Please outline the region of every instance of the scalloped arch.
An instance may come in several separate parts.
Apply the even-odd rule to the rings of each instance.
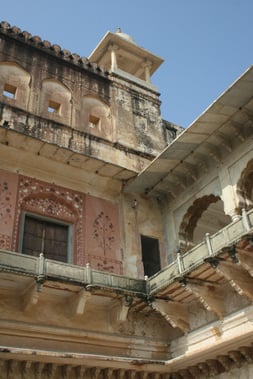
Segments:
[[[222,206],[223,203],[220,197],[210,194],[197,199],[193,203],[188,209],[180,225],[179,232],[180,244],[183,251],[184,251],[190,248],[195,244],[200,242],[200,235],[202,239],[206,232],[210,232],[214,228],[218,229],[211,232],[213,233],[225,226],[231,221],[230,217],[226,215]],[[206,218],[205,222],[206,222],[204,229],[206,229],[204,235],[198,223],[203,216],[204,212],[208,212],[208,210],[210,214],[205,213]],[[215,214],[215,225],[213,225],[213,220]],[[212,211],[214,214],[213,216]]]
[[[244,208],[248,209],[253,207],[253,159],[251,159],[247,164],[243,171],[241,173],[240,178],[237,184],[237,189],[238,203],[238,207],[240,211],[243,207]]]

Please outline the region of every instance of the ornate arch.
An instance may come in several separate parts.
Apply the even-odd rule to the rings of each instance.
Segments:
[[[13,95],[13,98],[5,98],[5,101],[15,101],[15,104],[22,108],[27,108],[28,101],[30,90],[29,84],[31,79],[31,75],[21,66],[15,62],[9,61],[0,62],[0,96],[6,91],[9,95]]]
[[[13,251],[18,250],[19,240],[21,229],[21,223],[22,213],[26,211],[32,213],[66,222],[73,225],[73,263],[84,265],[84,241],[83,237],[84,231],[84,219],[83,215],[84,211],[84,198],[82,194],[51,184],[45,183],[28,177],[20,176],[19,185],[17,207],[13,237]]]
[[[38,194],[30,195],[24,198],[20,208],[23,210],[38,213],[44,216],[51,217],[64,221],[67,221],[73,223],[77,222],[78,216],[76,210],[62,198],[58,198],[53,194],[43,193]]]
[[[87,95],[82,97],[81,102],[81,125],[83,129],[89,133],[109,139],[111,138],[112,129],[111,122],[111,118],[110,107],[106,103],[96,96]]]
[[[201,217],[204,211],[206,211],[210,204],[215,203],[221,198],[210,193],[210,195],[206,195],[200,198],[195,200],[192,205],[188,209],[181,223],[179,230],[180,247],[184,250],[188,249],[192,245],[194,229],[195,229],[198,221]]]
[[[253,159],[251,160],[250,160],[245,168],[242,172],[239,180],[237,184],[237,188],[238,204],[239,211],[243,208],[244,208],[248,209],[253,207],[253,198],[252,194],[253,188]]]
[[[69,125],[71,118],[72,99],[72,95],[70,89],[64,84],[58,80],[53,78],[49,78],[43,80],[41,84],[40,103],[40,110],[44,117],[55,118],[63,121]]]

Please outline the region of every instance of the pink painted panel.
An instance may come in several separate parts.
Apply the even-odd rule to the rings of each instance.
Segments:
[[[18,183],[18,175],[14,173],[10,173],[4,170],[0,170],[0,249],[11,250],[11,242],[14,223],[15,208],[16,202]]]
[[[118,206],[108,201],[87,195],[86,204],[85,217],[87,221],[86,226],[85,256],[85,260],[90,263],[92,268],[112,272],[119,274],[122,274],[123,270],[122,259],[122,251],[120,243],[120,238],[119,217]]]
[[[22,212],[28,212],[66,222],[72,225],[73,229],[72,263],[80,265],[84,265],[84,234],[85,230],[84,209],[85,196],[84,194],[61,187],[54,184],[43,182],[39,180],[20,175],[19,178],[17,202],[17,206],[13,236],[13,249],[18,250],[20,237]]]

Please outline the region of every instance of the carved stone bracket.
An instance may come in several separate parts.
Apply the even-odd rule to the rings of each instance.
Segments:
[[[223,366],[225,371],[229,371],[232,367],[234,364],[233,360],[228,356],[226,355],[221,355],[217,357],[217,359],[222,366]]]
[[[104,379],[111,379],[113,375],[114,370],[112,368],[108,368],[104,370]]]
[[[188,369],[193,378],[198,379],[201,377],[201,373],[200,369],[196,366],[191,366],[193,367],[189,367],[189,369]]]
[[[38,282],[33,281],[23,292],[22,297],[23,295],[23,309],[24,311],[29,309],[32,306],[37,304],[39,299],[42,287],[42,285],[37,283]]]
[[[179,373],[182,379],[196,379],[196,376],[193,376],[189,370],[185,369],[181,370],[180,369]]]
[[[253,361],[253,348],[251,347],[243,346],[242,348],[241,346],[239,350],[243,357],[245,358],[248,363],[252,363]]]
[[[248,270],[251,276],[253,276],[253,252],[248,251],[243,249],[237,248],[236,249],[237,256],[239,260],[241,265],[246,269]]]
[[[231,359],[232,359],[236,366],[237,367],[241,367],[245,360],[242,354],[238,351],[230,351],[228,354]]]
[[[76,377],[80,379],[84,379],[85,378],[86,368],[82,366],[80,366],[76,368]]]
[[[182,304],[178,302],[168,301],[157,299],[151,303],[150,306],[155,310],[161,314],[174,328],[178,327],[180,329],[185,333],[189,332],[190,327],[189,325],[188,306],[184,304]]]
[[[58,367],[57,365],[52,363],[53,364],[49,364],[47,365],[48,367],[47,366],[48,377],[51,379],[55,379],[57,378],[56,374],[57,376]]]
[[[249,274],[250,273],[246,270],[239,264],[232,263],[227,261],[223,261],[219,260],[217,265],[216,270],[222,274],[230,283],[240,295],[244,295],[248,297],[249,299],[253,300],[253,277]]]
[[[148,379],[149,375],[149,373],[145,371],[143,371],[139,373],[139,375],[140,379]]]
[[[39,362],[35,364],[35,375],[36,379],[41,379],[42,377],[42,373],[44,369],[45,365],[43,362]]]
[[[126,378],[126,373],[124,369],[119,369],[121,370],[117,370],[115,373],[115,377],[118,379],[122,379]]]
[[[91,370],[91,379],[98,379],[101,372],[101,369],[99,368],[94,368],[92,369]]]
[[[128,379],[135,379],[136,377],[136,371],[132,370],[128,372]]]
[[[199,300],[208,311],[212,311],[216,313],[220,319],[223,319],[225,312],[225,308],[224,303],[225,295],[221,285],[216,284],[201,280],[186,279],[185,282],[186,288],[190,290]]]
[[[240,368],[245,364],[252,363],[253,359],[253,348],[251,344],[250,346],[241,346],[238,350],[226,351],[224,355],[220,355],[202,362],[201,361],[192,366],[181,368],[172,373],[168,360],[168,367],[167,372],[160,372],[154,371],[142,366],[140,371],[131,370],[123,368],[119,369],[111,367],[88,367],[81,364],[77,365],[62,361],[57,363],[53,363],[32,361],[20,360],[10,359],[11,358],[0,359],[0,379],[12,378],[19,379],[27,378],[42,379],[55,379],[59,378],[68,379],[82,379],[86,378],[93,379],[171,379],[207,379],[215,377],[222,373],[231,371],[234,368]]]
[[[80,315],[82,315],[84,312],[86,304],[88,300],[92,295],[92,294],[84,289],[82,289],[79,293],[72,296],[68,301],[68,307],[66,307],[67,311],[70,312],[70,316],[73,317]]]
[[[115,305],[112,307],[111,312],[111,322],[113,323],[120,324],[126,322],[126,321],[128,317],[129,310],[131,306],[133,300],[132,297],[126,296],[122,298],[115,301]]]

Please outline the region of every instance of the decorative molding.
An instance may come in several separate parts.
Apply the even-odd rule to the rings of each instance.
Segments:
[[[30,212],[44,216],[53,218],[70,223],[74,225],[73,242],[73,256],[74,262],[80,265],[84,265],[84,222],[84,194],[77,192],[52,184],[24,176],[20,176],[19,179],[17,206],[13,236],[12,250],[17,251],[21,224],[21,215],[23,211]]]
[[[9,235],[0,234],[0,249],[7,250],[9,250],[11,245],[11,239]]]

